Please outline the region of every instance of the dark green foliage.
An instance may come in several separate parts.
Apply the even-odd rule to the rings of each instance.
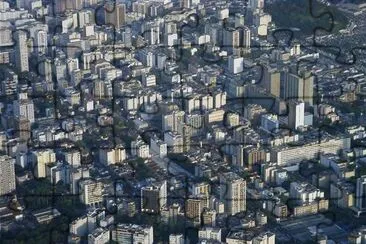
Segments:
[[[320,27],[326,28],[326,29],[331,27],[331,21],[327,15],[320,18],[315,18],[311,15],[310,8],[310,4],[312,1],[313,13],[314,16],[318,16],[325,12],[329,12],[333,14],[334,20],[334,27],[331,33],[336,33],[347,26],[348,21],[344,14],[334,6],[327,6],[316,1],[302,0],[282,0],[280,1],[276,1],[265,5],[265,11],[272,15],[272,21],[280,28],[298,28],[301,30],[297,32],[296,31],[295,35],[302,36],[306,36],[313,35],[315,28]]]

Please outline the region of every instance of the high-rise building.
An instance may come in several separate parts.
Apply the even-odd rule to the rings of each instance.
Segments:
[[[198,199],[190,198],[186,200],[185,205],[186,217],[192,221],[200,223],[201,214],[203,210],[203,204],[201,200],[202,199]]]
[[[160,25],[154,22],[146,22],[143,29],[143,36],[148,42],[151,45],[159,44],[160,42]]]
[[[248,27],[244,27],[242,31],[242,47],[246,48],[250,48],[251,42],[251,32],[249,28]]]
[[[62,157],[62,159],[70,165],[75,168],[80,166],[81,164],[81,154],[80,150],[74,149],[70,149],[68,150],[64,150],[60,153]]]
[[[99,205],[103,200],[103,196],[102,194],[103,188],[103,184],[102,182],[90,179],[81,179],[79,183],[79,188],[80,200],[83,204],[91,206]]]
[[[249,234],[244,230],[240,230],[236,231],[230,231],[226,238],[226,242],[227,244],[246,243],[267,244],[274,244],[276,243],[275,238],[275,234],[271,232],[267,231],[268,232],[259,232],[261,233],[255,235],[251,234],[247,235]]]
[[[249,147],[244,147],[243,154],[243,159],[245,166],[246,167],[247,167],[251,170],[253,166],[259,164],[263,163],[267,161],[267,153],[263,148],[259,148],[254,146],[247,146]]]
[[[228,60],[228,69],[231,73],[236,74],[243,72],[244,68],[244,59],[245,58],[241,57],[230,56]]]
[[[215,227],[216,223],[216,211],[212,209],[205,208],[202,214],[203,225],[208,226],[210,226]]]
[[[304,121],[305,121],[304,117],[305,111],[305,105],[304,103],[300,101],[292,100],[293,101],[289,101],[289,105],[288,122],[289,127],[293,129],[297,129],[302,126],[304,126]]]
[[[134,157],[135,156],[142,158],[148,158],[151,156],[150,153],[149,145],[143,141],[141,137],[138,137],[137,139],[131,142],[131,153]]]
[[[268,132],[275,132],[279,127],[279,121],[277,115],[271,114],[263,114],[265,115],[261,115],[261,128]]]
[[[0,35],[1,33],[0,40],[0,46],[10,46],[14,44],[12,38],[12,33],[11,26],[10,22],[8,22],[2,21],[0,24]]]
[[[154,240],[153,239],[153,227],[151,226],[144,226],[132,224],[118,224],[112,231],[111,237],[114,242],[128,244],[144,243],[145,244],[153,244]]]
[[[359,210],[364,211],[366,211],[366,175],[364,175],[357,179],[356,192],[356,206]]]
[[[181,124],[181,128],[179,130],[182,136],[183,140],[183,152],[188,152],[190,149],[192,133],[192,127],[189,125],[182,123]]]
[[[224,47],[231,49],[232,48],[236,48],[240,47],[240,30],[232,28],[228,28],[224,30],[223,35],[223,43]]]
[[[228,214],[233,215],[246,210],[246,181],[241,178],[236,174],[232,172],[224,173],[220,176],[220,198],[225,204],[225,210]]]
[[[14,115],[18,117],[23,117],[29,120],[31,124],[35,122],[34,109],[34,105],[32,100],[30,99],[28,99],[27,93],[20,93],[18,96],[18,100],[13,101],[13,105]]]
[[[56,156],[55,152],[51,149],[40,149],[42,150],[32,151],[33,157],[32,161],[34,166],[34,171],[35,177],[39,178],[43,178],[46,177],[46,165],[57,162],[56,161]]]
[[[108,24],[113,25],[116,29],[120,29],[126,22],[126,5],[121,3],[116,4],[118,3],[108,2],[110,3],[106,3],[105,10],[105,23]]]
[[[118,147],[114,148],[100,148],[99,151],[99,159],[100,163],[102,163],[106,165],[114,164],[123,162],[126,158],[126,150],[122,147]]]
[[[244,15],[240,13],[236,13],[235,16],[235,28],[242,27],[244,26],[245,21],[245,17]]]
[[[14,35],[16,42],[16,56],[15,54],[16,60],[16,66],[20,72],[29,71],[29,62],[28,51],[27,40],[27,36],[26,32],[19,30],[14,33]]]
[[[149,185],[142,188],[141,189],[141,210],[142,212],[155,213],[159,213],[161,208],[167,204],[167,183],[168,182],[165,181],[161,182],[154,182]]]
[[[263,9],[264,7],[264,0],[250,0],[249,3],[250,8],[254,10],[257,9]]]
[[[15,178],[15,167],[14,169],[15,160],[12,158],[6,155],[0,157],[0,196],[7,194],[8,194],[14,191],[16,187]]]
[[[312,106],[313,104],[314,91],[313,90],[314,81],[314,77],[310,75],[305,73],[300,76],[289,72],[285,72],[284,75],[283,90],[283,94],[282,98],[289,100],[295,99],[296,100],[303,100],[307,106]]]
[[[47,43],[47,32],[46,32],[43,30],[39,30],[38,32],[37,30],[35,41],[35,47],[38,53],[46,54],[48,44]]]
[[[263,71],[263,85],[269,93],[277,97],[280,97],[281,79],[281,75],[279,71],[275,68],[273,68],[267,65],[265,65]]]
[[[191,0],[179,0],[180,4],[180,7],[183,8],[190,8],[191,6]]]

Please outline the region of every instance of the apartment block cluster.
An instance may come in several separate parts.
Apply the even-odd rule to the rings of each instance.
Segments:
[[[343,108],[363,99],[365,84],[364,74],[356,68],[343,67],[329,61],[315,49],[304,49],[300,39],[287,44],[285,40],[274,40],[273,34],[277,27],[263,0],[238,1],[164,0],[103,1],[99,0],[58,0],[47,3],[40,0],[19,0],[11,2],[0,0],[0,115],[1,119],[0,144],[0,216],[3,231],[18,231],[36,220],[37,225],[45,225],[67,214],[52,206],[40,206],[38,210],[26,211],[26,185],[44,182],[53,187],[62,187],[64,196],[75,196],[84,213],[69,223],[68,243],[171,243],[282,243],[298,233],[284,234],[281,228],[294,219],[301,220],[334,209],[349,210],[356,219],[366,212],[366,127],[365,117],[343,112]],[[362,225],[340,237],[356,243],[365,239]],[[341,74],[337,81],[329,72],[335,69]],[[21,205],[15,209],[6,206],[7,201]],[[327,230],[323,230],[327,239],[336,238]],[[330,82],[338,82],[339,86],[335,88]],[[197,230],[191,234],[187,229]]]

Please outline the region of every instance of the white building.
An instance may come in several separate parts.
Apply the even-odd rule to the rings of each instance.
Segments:
[[[88,235],[88,243],[91,244],[105,244],[110,242],[110,232],[108,229],[98,228],[92,232],[92,233]]]
[[[43,178],[46,177],[46,165],[49,164],[56,162],[56,156],[55,152],[51,149],[43,149],[41,150],[33,151],[32,154],[32,159],[34,170],[35,177],[39,178]]]
[[[35,121],[34,109],[34,105],[32,100],[28,99],[27,93],[20,93],[18,96],[18,100],[13,101],[13,105],[14,115],[18,117],[22,116],[29,120],[32,123],[36,122]]]
[[[183,234],[170,234],[169,237],[169,244],[183,244],[185,243]]]
[[[221,229],[219,228],[206,227],[201,229],[198,232],[198,237],[200,241],[205,240],[212,241],[216,241],[221,242]]]
[[[19,30],[15,32],[14,35],[16,42],[16,56],[15,54],[16,60],[16,66],[20,72],[29,71],[29,65],[27,41],[27,34],[25,31]]]
[[[304,117],[305,111],[305,103],[297,101],[290,101],[289,104],[288,124],[292,129],[297,129],[305,125],[305,121]]]
[[[129,244],[135,244],[139,243],[144,244],[153,244],[154,241],[153,236],[153,227],[151,226],[145,226],[130,224],[119,224],[112,230],[112,234],[111,236],[112,240],[118,243]]]
[[[241,57],[230,56],[228,60],[228,69],[231,73],[236,74],[243,72],[244,68],[244,59],[245,58]]]
[[[323,192],[314,186],[310,184],[306,183],[291,182],[290,187],[290,195],[291,199],[297,200],[295,201],[300,204],[311,203],[315,201],[316,199],[320,199],[324,198],[324,192]]]
[[[136,156],[142,158],[149,158],[150,156],[150,154],[149,145],[144,142],[139,136],[136,140],[131,142],[131,152],[132,156]]]

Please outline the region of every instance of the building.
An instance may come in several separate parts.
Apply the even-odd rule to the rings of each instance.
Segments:
[[[150,139],[150,154],[152,155],[156,155],[160,157],[161,158],[165,158],[163,157],[167,156],[167,144],[159,138],[156,136],[155,136]]]
[[[280,165],[288,165],[292,164],[299,163],[304,160],[308,160],[318,158],[319,154],[328,154],[326,153],[338,154],[341,150],[345,150],[350,149],[350,138],[344,137],[324,137],[322,141],[318,142],[318,135],[313,140],[301,145],[289,147],[290,146],[280,146],[271,148],[270,156],[272,162],[276,162]]]
[[[335,205],[338,207],[343,208],[351,208],[355,206],[355,189],[354,185],[348,182],[344,181],[338,181],[336,182],[331,182],[330,185],[330,201]]]
[[[278,98],[280,97],[281,81],[281,74],[277,69],[272,67],[268,65],[265,65],[263,71],[263,86],[266,88],[267,92],[268,92]]]
[[[30,71],[29,70],[29,59],[27,41],[27,33],[21,30],[19,30],[14,33],[14,37],[16,41],[16,56],[15,54],[16,62],[16,66],[20,72]]]
[[[111,237],[112,241],[119,243],[130,244],[142,243],[145,244],[153,244],[154,241],[153,236],[153,227],[151,226],[145,226],[130,224],[118,224],[112,231]]]
[[[246,210],[246,182],[240,177],[234,173],[231,172],[227,173],[223,173],[220,177],[220,198],[225,204],[225,209],[228,214],[233,215]]]
[[[290,128],[294,129],[298,129],[299,127],[303,127],[305,124],[305,117],[304,119],[305,111],[305,103],[298,101],[293,100],[289,102],[289,103],[288,124]]]
[[[189,190],[192,195],[204,195],[209,196],[211,190],[210,188],[210,184],[206,182],[202,182],[198,183],[192,183]]]
[[[230,56],[228,60],[228,69],[230,73],[236,74],[240,73],[244,71],[244,59],[245,58],[241,57]]]
[[[4,155],[5,156],[0,156],[0,176],[1,174],[0,181],[0,196],[5,195],[11,193],[16,189],[15,174],[15,170],[14,166],[16,161],[12,158],[8,156]]]
[[[261,163],[267,162],[267,155],[268,153],[262,148],[260,148],[253,146],[242,147],[242,145],[237,146],[244,151],[240,150],[240,154],[241,152],[243,156],[243,162],[242,166],[244,166],[251,170],[253,166],[263,164]]]
[[[184,118],[185,112],[183,111],[173,111],[172,113],[168,114],[162,115],[162,130],[165,131],[173,131],[177,132],[178,130],[178,125],[183,122],[184,122]]]
[[[329,206],[329,201],[326,199],[319,199],[315,201],[302,204],[303,205],[295,206],[293,209],[293,214],[295,217],[308,215],[315,214],[321,211],[325,211],[328,210]]]
[[[30,121],[26,118],[22,116],[20,117],[15,117],[14,120],[15,133],[18,138],[19,136],[20,141],[24,143],[27,143],[30,138],[31,134],[31,126]]]
[[[61,156],[64,161],[69,164],[73,167],[79,167],[81,164],[81,154],[80,150],[76,149],[72,149],[68,150],[64,150],[61,152]]]
[[[261,128],[268,132],[275,132],[279,127],[279,121],[277,115],[269,114],[265,114],[261,116]]]
[[[353,244],[362,244],[366,243],[366,230],[365,226],[363,226],[351,232],[348,237],[348,243]]]
[[[226,237],[226,243],[229,244],[249,243],[262,244],[275,244],[275,234],[271,232],[266,231],[268,232],[253,233],[255,232],[240,230],[242,231],[231,231]]]
[[[298,76],[298,75],[287,72],[286,71],[284,77],[283,94],[282,98],[288,100],[300,100],[304,101],[307,106],[312,106],[313,104],[314,91],[313,85],[314,87],[314,78],[313,76],[304,74],[303,76]]]
[[[238,126],[240,122],[240,117],[238,113],[233,113],[229,112],[231,113],[226,113],[225,116],[226,116],[225,119],[225,125],[229,126],[230,127]]]
[[[258,104],[250,104],[244,107],[244,118],[253,122],[253,124],[256,124],[256,121],[258,121],[260,117],[260,115],[267,113],[267,110],[260,105]]]
[[[34,105],[32,100],[30,99],[28,99],[27,93],[20,93],[18,96],[18,100],[16,100],[13,102],[13,106],[14,114],[16,117],[23,117],[29,120],[31,124],[35,122],[35,120]]]
[[[121,146],[122,147],[110,148],[100,148],[99,151],[99,159],[100,163],[107,165],[109,165],[123,162],[126,158],[126,150]]]
[[[56,156],[55,152],[51,149],[43,149],[41,150],[33,151],[32,154],[32,160],[34,168],[34,174],[36,178],[45,178],[46,176],[46,165],[51,164],[56,162]]]
[[[291,182],[290,185],[290,197],[299,204],[311,203],[318,199],[320,199],[324,198],[324,192],[323,192],[314,186],[310,184],[306,183]]]
[[[364,175],[357,179],[356,188],[356,208],[360,211],[366,211],[366,175]]]
[[[71,167],[70,165],[63,162],[56,162],[58,163],[47,164],[46,167],[46,176],[49,180],[51,184],[56,184],[61,181],[66,185],[70,184],[70,171]]]
[[[164,134],[164,141],[167,145],[168,151],[174,153],[182,153],[183,151],[183,136],[175,132],[169,131],[165,133]]]
[[[131,142],[131,152],[132,156],[136,156],[140,158],[149,158],[150,156],[150,154],[149,145],[142,140],[141,137],[138,137],[136,140]]]
[[[102,203],[103,199],[103,194],[102,196],[103,190],[103,183],[95,180],[89,179],[83,179],[79,181],[79,187],[80,201],[84,204],[86,205],[97,206]]]
[[[50,207],[48,208],[47,208],[39,210],[32,212],[33,215],[36,219],[39,224],[48,224],[55,218],[61,215],[61,213],[55,208]]]
[[[169,244],[184,244],[185,242],[183,234],[170,234],[169,237]]]
[[[111,3],[106,3],[106,5],[104,9],[105,13],[105,23],[108,25],[113,25],[114,28],[120,29],[126,22],[126,5],[122,3],[115,3],[109,2]]]
[[[89,231],[88,224],[88,216],[86,215],[79,217],[78,218],[73,220],[69,225],[69,233],[77,236],[85,236],[87,235]]]
[[[165,181],[161,182],[154,182],[147,186],[141,188],[141,210],[142,212],[153,213],[159,213],[162,207],[166,206],[167,202],[167,183],[168,182]]]
[[[5,96],[9,96],[17,93],[18,85],[18,76],[13,70],[9,69],[6,69],[2,71],[1,78],[1,94]],[[1,54],[3,53],[0,53],[0,64],[1,62]]]
[[[206,111],[205,116],[205,118],[206,124],[217,123],[222,123],[224,120],[225,113],[224,109],[214,109]]]
[[[174,203],[168,207],[168,221],[169,225],[177,225],[179,220],[179,216],[181,215],[181,205],[177,203]]]
[[[208,226],[215,227],[216,223],[216,211],[213,209],[204,208],[202,215],[203,225]]]
[[[105,244],[110,242],[110,232],[108,229],[98,228],[92,232],[92,233],[88,235],[88,243],[93,244]]]
[[[205,228],[201,228],[198,232],[198,237],[199,241],[204,241],[202,240],[211,241],[216,241],[221,242],[221,230],[220,228],[204,227]]]

